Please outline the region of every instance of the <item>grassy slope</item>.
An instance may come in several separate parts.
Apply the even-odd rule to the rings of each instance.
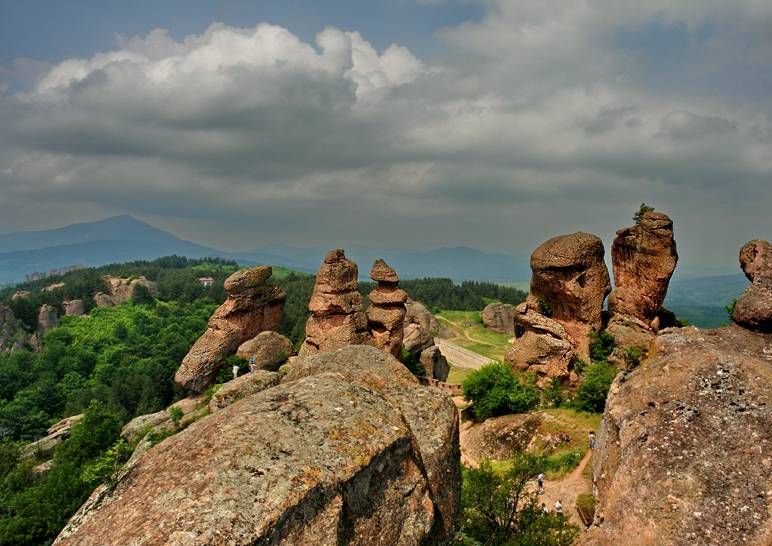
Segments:
[[[510,335],[491,331],[484,327],[481,321],[479,311],[460,311],[444,310],[435,315],[453,334],[448,340],[461,346],[497,361],[503,361],[504,355],[509,345]]]

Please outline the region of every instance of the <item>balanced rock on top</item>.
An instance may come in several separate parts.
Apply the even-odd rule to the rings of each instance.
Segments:
[[[306,324],[306,338],[299,352],[300,356],[329,351],[348,345],[369,344],[370,338],[367,328],[367,317],[363,309],[362,297],[358,290],[358,268],[356,263],[346,258],[343,249],[336,249],[327,253],[321,266],[316,275],[316,282],[308,307],[311,314]]]
[[[370,273],[371,279],[377,283],[377,288],[368,295],[371,303],[367,311],[368,327],[375,346],[399,358],[403,340],[403,324],[406,312],[407,293],[398,286],[399,278],[394,269],[381,259],[377,259],[374,263]]]
[[[282,289],[264,284],[273,271],[270,266],[260,266],[255,268],[238,271],[226,279],[224,286],[228,296],[227,300],[216,310],[209,320],[206,332],[197,340],[184,359],[175,376],[175,381],[182,386],[195,392],[202,392],[211,384],[226,358],[235,353],[241,344],[257,335],[261,331],[278,329],[286,296]]]

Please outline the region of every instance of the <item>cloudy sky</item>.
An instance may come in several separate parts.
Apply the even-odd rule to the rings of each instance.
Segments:
[[[418,249],[462,245],[523,256],[552,235],[580,230],[596,233],[609,242],[643,200],[674,217],[683,269],[694,273],[737,272],[736,253],[748,238],[772,238],[772,5],[768,0],[694,0],[631,2],[615,0],[366,0],[225,1],[181,0],[128,2],[29,0],[0,2],[0,231],[45,228],[127,212],[188,239],[230,250],[276,243],[330,246],[356,244]]]

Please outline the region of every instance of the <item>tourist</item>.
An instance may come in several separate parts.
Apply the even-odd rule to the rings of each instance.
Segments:
[[[253,355],[249,360],[249,365],[250,373],[254,373],[255,369],[255,358]]]
[[[594,450],[596,441],[596,436],[594,431],[590,431],[589,434],[589,446],[591,450]]]
[[[547,503],[542,503],[541,506],[542,513],[546,515],[547,514],[549,514],[549,509],[546,504]]]
[[[544,487],[545,475],[541,472],[537,477],[538,486],[538,490],[539,494],[544,494]]]
[[[561,500],[556,500],[554,509],[556,514],[559,515],[563,516],[563,506]]]
[[[238,364],[234,364],[232,370],[233,376],[235,380],[238,376],[239,371],[240,369]]]

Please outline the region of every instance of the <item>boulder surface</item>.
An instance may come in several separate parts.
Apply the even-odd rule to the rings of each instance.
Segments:
[[[236,355],[247,360],[254,358],[254,368],[272,371],[276,371],[289,357],[293,356],[294,352],[292,342],[286,337],[274,331],[269,330],[261,332],[253,338],[241,344],[236,351]]]
[[[515,311],[515,306],[510,304],[496,303],[491,303],[485,307],[481,313],[481,318],[486,328],[502,333],[511,334],[515,333],[514,323]]]
[[[733,312],[733,320],[744,327],[761,332],[772,332],[772,243],[760,240],[753,240],[743,246],[740,252],[740,264],[747,277],[752,284],[736,302]]]
[[[399,278],[395,270],[384,261],[378,258],[374,263],[370,273],[371,279],[377,283],[377,287],[370,293],[369,298],[371,303],[367,311],[368,329],[373,340],[374,345],[398,358],[400,357],[403,338],[403,324],[406,313],[405,303],[407,299],[407,293],[398,287]]]

